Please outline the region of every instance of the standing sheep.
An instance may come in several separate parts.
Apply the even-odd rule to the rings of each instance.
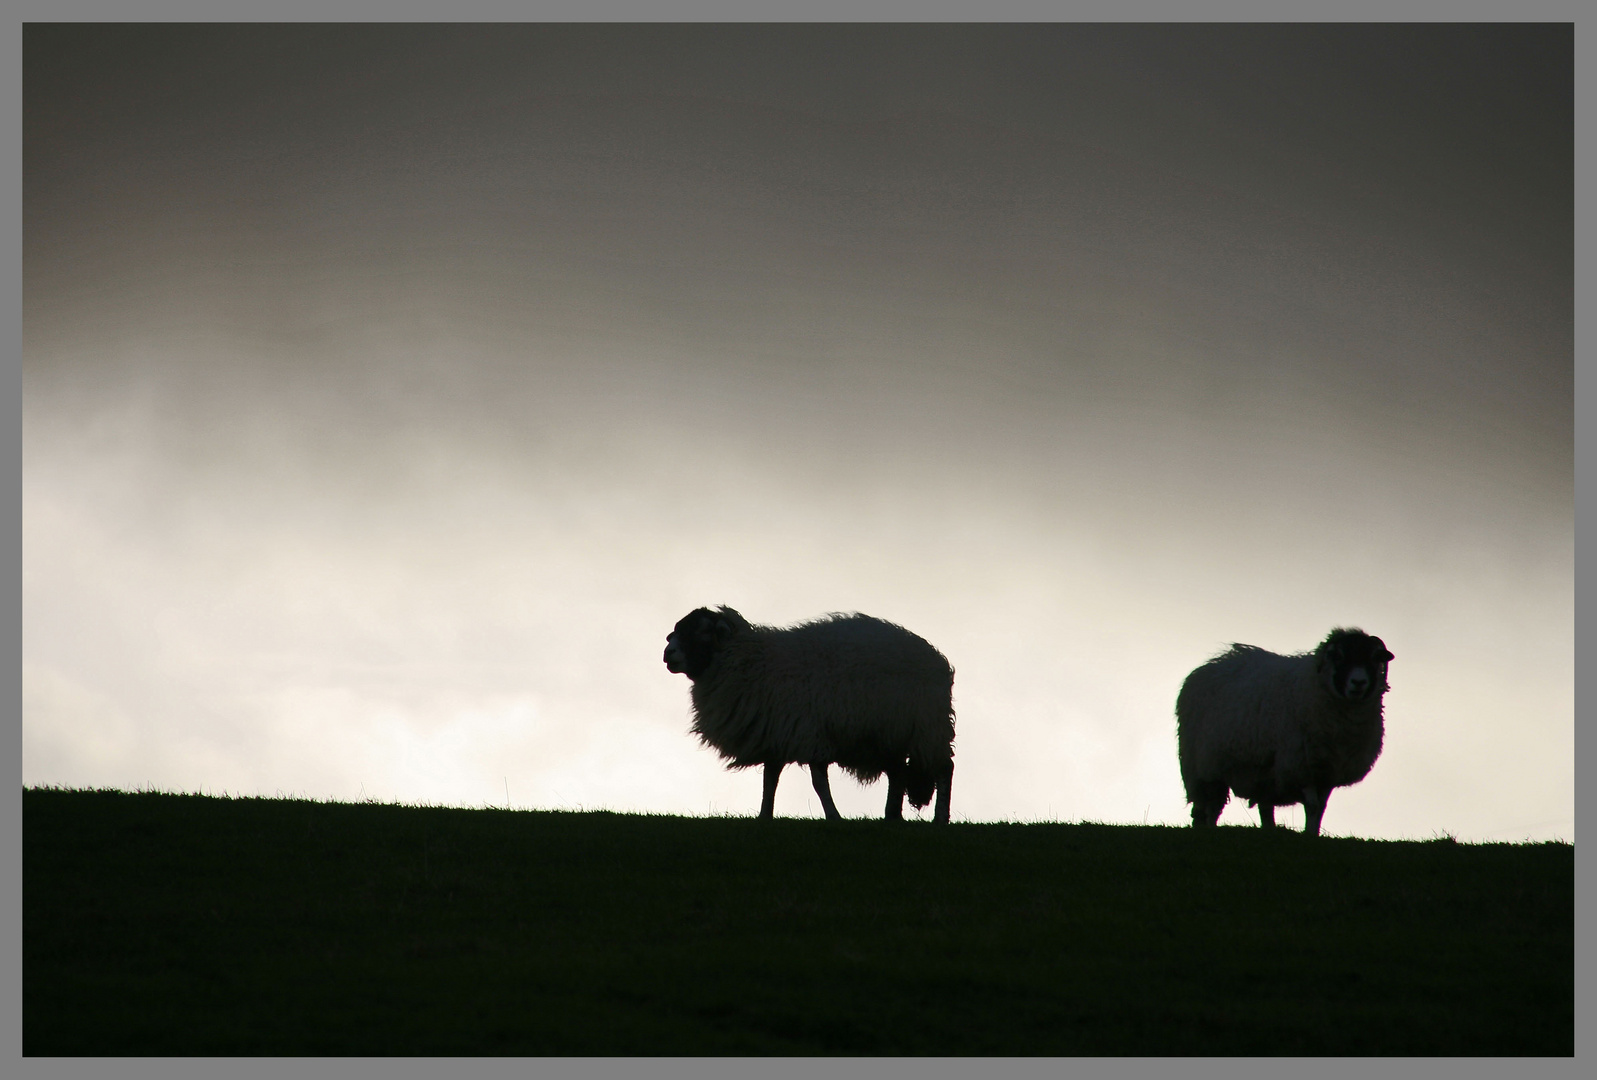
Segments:
[[[732,608],[699,608],[680,620],[668,637],[663,659],[669,672],[687,674],[692,684],[693,732],[735,769],[764,765],[764,789],[760,817],[772,818],[777,782],[786,763],[806,763],[827,819],[839,819],[826,774],[834,762],[863,782],[889,777],[885,819],[901,820],[904,795],[919,809],[936,797],[935,822],[948,823],[953,759],[954,719],[951,700],[953,671],[945,657],[925,640],[895,624],[859,614],[834,614],[789,628],[752,625]]]
[[[1305,833],[1318,836],[1330,790],[1363,780],[1381,752],[1383,736],[1383,696],[1389,688],[1386,665],[1394,657],[1381,640],[1358,629],[1337,628],[1311,653],[1283,656],[1254,646],[1238,644],[1193,671],[1184,682],[1176,703],[1180,768],[1195,826],[1214,826],[1231,792],[1258,807],[1263,828],[1274,827],[1274,807],[1302,802],[1305,810]]]

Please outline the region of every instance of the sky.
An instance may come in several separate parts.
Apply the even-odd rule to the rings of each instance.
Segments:
[[[1186,823],[1172,705],[1185,674],[1235,641],[1299,653],[1342,624],[1380,634],[1393,653],[1384,753],[1366,780],[1330,797],[1327,834],[1476,840],[1573,839],[1573,38],[1568,26],[710,26],[28,26],[23,33],[23,783],[478,806],[742,815],[758,811],[758,772],[730,773],[689,734],[688,682],[661,663],[665,633],[692,608],[727,603],[758,624],[787,625],[833,611],[860,611],[905,625],[943,650],[956,670],[955,820]],[[886,787],[833,778],[844,816],[880,816]],[[806,774],[792,768],[777,793],[778,815],[820,816]],[[1222,824],[1257,822],[1234,800]]]

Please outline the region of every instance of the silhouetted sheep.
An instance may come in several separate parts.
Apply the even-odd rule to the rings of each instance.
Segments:
[[[905,794],[917,809],[937,798],[934,821],[948,823],[953,757],[954,718],[951,700],[953,671],[945,657],[925,640],[895,624],[859,614],[835,614],[788,628],[752,625],[731,607],[699,608],[679,621],[668,638],[663,660],[670,672],[686,674],[692,682],[693,732],[734,768],[764,765],[764,789],[760,817],[772,818],[777,782],[786,763],[806,763],[828,819],[840,818],[829,789],[828,766],[834,762],[866,784],[885,774],[889,781],[885,818],[899,821]]]
[[[1253,646],[1238,644],[1193,671],[1185,680],[1176,703],[1180,767],[1194,826],[1214,826],[1232,792],[1258,807],[1263,828],[1274,827],[1274,807],[1302,803],[1306,812],[1305,833],[1318,835],[1330,790],[1363,780],[1381,752],[1384,731],[1383,698],[1388,688],[1387,663],[1394,658],[1381,640],[1360,630],[1337,628],[1311,653],[1284,656]]]

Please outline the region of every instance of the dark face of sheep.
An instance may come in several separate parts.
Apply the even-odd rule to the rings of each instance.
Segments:
[[[1318,649],[1318,669],[1327,686],[1334,695],[1355,703],[1380,695],[1388,689],[1387,665],[1394,657],[1381,639],[1358,630],[1337,629],[1332,632]]]
[[[706,608],[700,608],[679,620],[668,637],[663,659],[669,672],[686,674],[694,682],[713,664],[717,648],[734,629],[723,615]]]

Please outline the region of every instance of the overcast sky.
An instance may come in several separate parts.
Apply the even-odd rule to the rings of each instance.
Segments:
[[[855,609],[903,624],[939,646],[957,670],[955,819],[1186,822],[1172,707],[1183,676],[1232,641],[1307,651],[1335,625],[1362,625],[1394,651],[1385,752],[1366,781],[1331,796],[1326,832],[1380,837],[1573,838],[1573,50],[1568,26],[337,27],[27,26],[24,32],[24,783],[530,807],[754,814],[759,776],[729,773],[688,734],[688,682],[661,664],[664,634],[694,606],[725,603],[766,624]],[[845,816],[880,815],[885,786],[833,785]],[[789,771],[777,813],[818,815],[806,774]],[[1234,802],[1222,822],[1257,821]]]

